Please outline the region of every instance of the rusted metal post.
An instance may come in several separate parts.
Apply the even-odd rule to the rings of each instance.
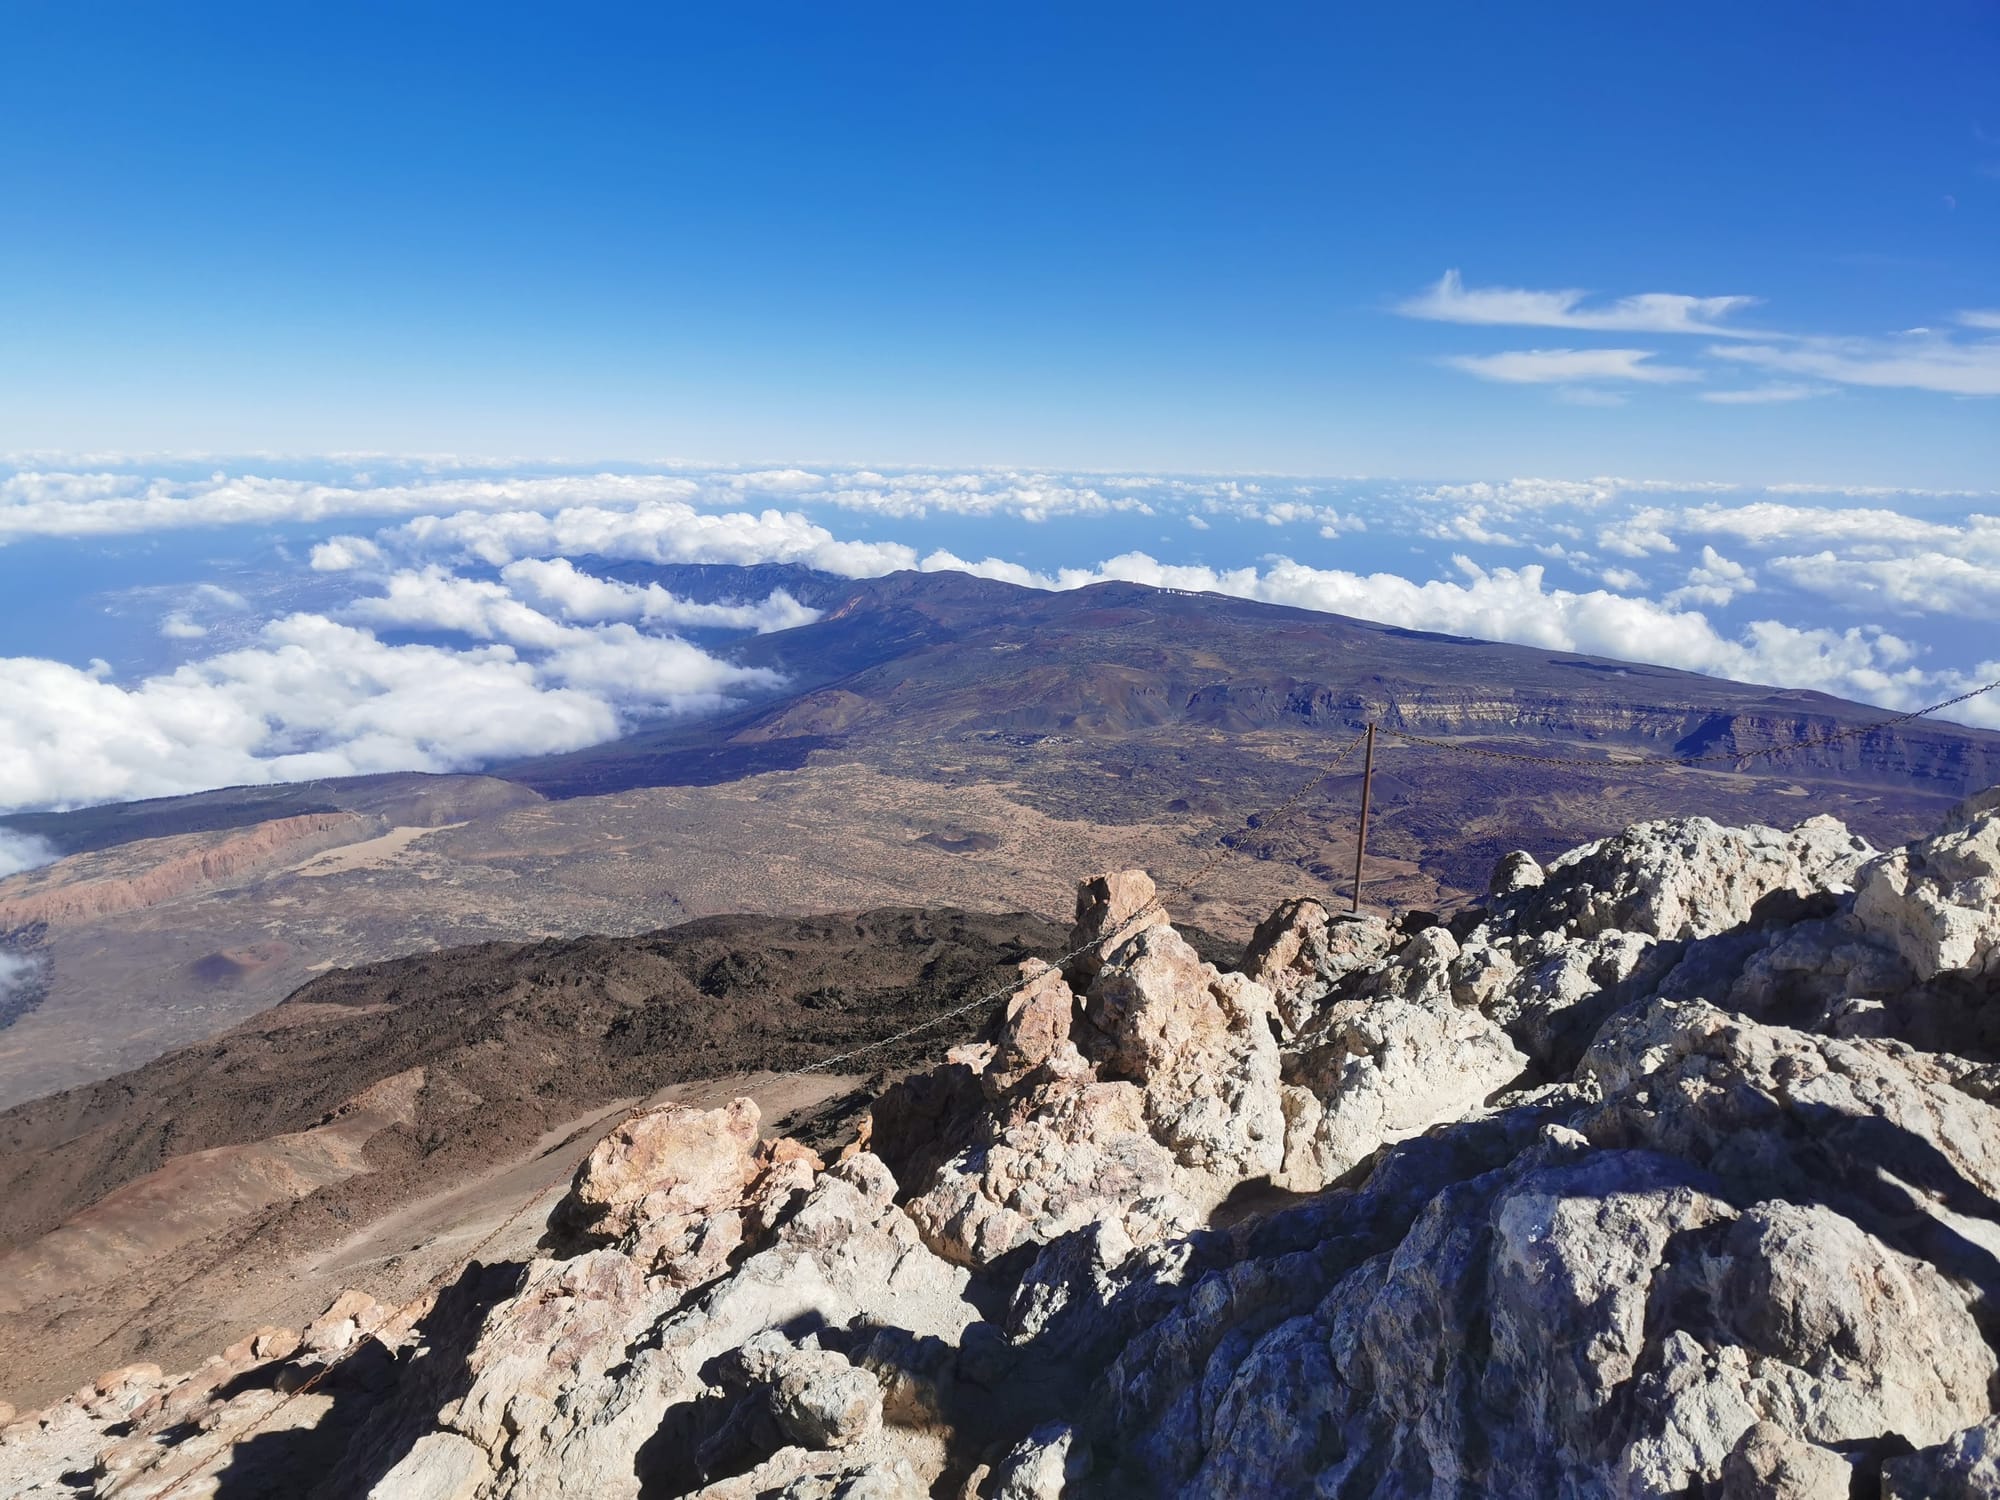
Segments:
[[[1350,910],[1359,912],[1365,848],[1369,823],[1376,725],[1371,721],[1367,726],[1365,754],[1364,781],[1355,858],[1354,882]]]

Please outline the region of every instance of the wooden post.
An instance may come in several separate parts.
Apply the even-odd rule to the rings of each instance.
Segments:
[[[1369,821],[1376,725],[1371,721],[1367,726],[1366,735],[1364,782],[1356,849],[1354,881],[1350,911],[1359,912],[1365,848]]]

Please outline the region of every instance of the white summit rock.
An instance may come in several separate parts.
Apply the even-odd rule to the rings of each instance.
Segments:
[[[477,1500],[575,1495],[1010,1500],[1107,1495],[1401,1497],[1536,1495],[1784,1500],[2000,1496],[2000,1369],[1991,1314],[2000,1290],[2000,940],[2000,794],[1987,794],[1930,839],[1880,855],[1823,817],[1789,831],[1688,820],[1644,824],[1551,861],[1504,859],[1485,908],[1412,932],[1294,900],[1260,927],[1239,974],[1203,962],[1135,870],[1085,881],[1068,973],[1030,962],[982,1036],[882,1094],[858,1140],[830,1165],[796,1141],[761,1141],[754,1104],[640,1113],[593,1150],[530,1263],[474,1269],[406,1318],[351,1292],[301,1334],[262,1329],[192,1375],[128,1368],[0,1432],[0,1491],[36,1497],[287,1494]]]

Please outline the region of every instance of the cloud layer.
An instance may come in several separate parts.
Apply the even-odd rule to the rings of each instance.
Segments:
[[[388,642],[360,625],[305,612],[267,623],[255,647],[225,652],[125,687],[104,672],[31,657],[0,660],[0,807],[49,807],[166,795],[221,785],[288,781],[401,770],[460,771],[508,758],[573,749],[610,739],[649,716],[717,710],[743,693],[777,687],[777,674],[734,666],[676,637],[645,634],[626,622],[583,627],[555,621],[478,583],[433,570],[398,577],[388,594],[357,602],[347,613],[385,625],[450,631],[494,644],[465,646]]]
[[[602,741],[658,714],[702,712],[778,685],[719,656],[708,635],[788,630],[817,617],[788,592],[717,602],[684,598],[657,581],[604,576],[591,557],[649,564],[794,563],[853,578],[913,567],[957,568],[1034,587],[1067,588],[1115,578],[1321,609],[1416,628],[1643,661],[1913,708],[2000,674],[1973,623],[2000,617],[2000,515],[2000,497],[1645,480],[1520,478],[1447,484],[1242,477],[789,469],[612,475],[408,476],[311,484],[235,479],[35,482],[34,522],[90,538],[146,519],[148,506],[235,507],[258,495],[258,520],[377,515],[386,527],[319,537],[287,587],[310,585],[311,607],[265,605],[211,582],[136,590],[172,664],[121,677],[105,666],[23,657],[0,660],[0,808],[68,805],[216,786],[399,769],[454,770]],[[2000,704],[1980,701],[1954,715],[2000,726]],[[1033,543],[1000,557],[995,542]],[[446,508],[411,512],[419,496]]]
[[[58,856],[55,848],[42,838],[0,828],[0,879],[52,863]]]
[[[1721,405],[1765,405],[1809,399],[1841,386],[1916,390],[1956,396],[2000,396],[2000,314],[1985,310],[1960,311],[1948,327],[1914,329],[1886,336],[1840,336],[1743,329],[1728,321],[1759,300],[1751,297],[1645,293],[1597,303],[1585,291],[1498,287],[1468,288],[1457,270],[1449,270],[1437,283],[1394,309],[1406,317],[1454,324],[1628,334],[1696,335],[1727,340],[1699,350],[1721,377],[1749,369],[1768,376],[1810,377],[1812,384],[1777,379],[1758,386],[1700,392],[1699,399]],[[1520,384],[1564,384],[1569,400],[1604,399],[1601,382],[1675,383],[1705,378],[1703,368],[1653,363],[1659,351],[1627,347],[1542,349],[1446,356],[1441,363],[1482,379]]]

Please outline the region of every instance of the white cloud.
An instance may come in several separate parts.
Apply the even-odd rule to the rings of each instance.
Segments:
[[[59,856],[54,846],[40,837],[0,828],[0,879],[53,863]]]
[[[714,709],[745,689],[774,686],[776,674],[733,666],[681,641],[641,635],[626,624],[591,630],[553,625],[546,655],[531,661],[505,643],[458,651],[425,644],[389,645],[363,629],[311,614],[296,614],[265,625],[257,645],[212,657],[126,687],[62,663],[34,658],[0,658],[0,802],[3,807],[63,806],[178,793],[234,783],[264,783],[397,770],[452,771],[510,757],[572,749],[609,739],[648,715]],[[400,597],[412,617],[430,603],[439,615],[502,633],[519,619],[484,609],[491,597],[421,578]]]
[[[1665,595],[1664,602],[1673,606],[1696,605],[1718,607],[1727,605],[1740,593],[1754,592],[1757,586],[1754,577],[1748,568],[1718,553],[1712,546],[1704,545],[1699,563],[1688,572],[1685,585]]]
[[[975,517],[1011,516],[1033,522],[1064,515],[1154,514],[1152,501],[1198,493],[1204,486],[1150,476],[1084,477],[1002,469],[957,471],[917,470],[887,473],[864,469],[819,473],[795,468],[710,474],[704,477],[702,494],[723,503],[738,502],[746,495],[782,497],[788,504],[832,507],[897,519],[920,519],[935,514]]]
[[[1937,499],[1941,498],[1994,499],[2000,492],[1989,490],[1943,489],[1894,486],[1877,486],[1815,482],[1781,482],[1762,487],[1770,494],[1817,494],[1838,495],[1850,498],[1901,498]]]
[[[1617,567],[1603,569],[1599,575],[1603,582],[1611,588],[1623,592],[1636,592],[1644,587],[1644,579],[1633,570]]]
[[[500,510],[584,504],[632,506],[699,494],[700,485],[680,476],[595,474],[495,479],[446,478],[399,484],[341,484],[219,473],[206,480],[190,482],[127,475],[26,472],[0,477],[0,544],[30,536],[93,536],[252,523],[307,522],[352,515],[390,516],[442,511]]]
[[[1516,547],[1524,545],[1519,538],[1496,529],[1488,524],[1490,513],[1488,507],[1476,504],[1445,519],[1433,522],[1423,528],[1422,534],[1435,540],[1470,541],[1481,545]]]
[[[1540,478],[1520,478],[1499,482],[1482,481],[1432,486],[1415,491],[1417,500],[1453,504],[1475,504],[1495,506],[1510,516],[1520,511],[1573,507],[1594,509],[1616,499],[1632,482],[1608,478],[1585,481],[1560,480]]]
[[[162,618],[158,632],[164,637],[178,640],[199,639],[208,635],[208,628],[191,619],[184,611],[174,611]]]
[[[329,572],[348,571],[377,566],[385,561],[384,552],[372,541],[358,536],[340,535],[315,545],[310,551],[309,564],[314,571]]]
[[[45,972],[44,963],[37,958],[0,950],[0,1007],[4,1005],[39,983]]]
[[[1290,501],[1270,503],[1262,508],[1259,519],[1274,527],[1310,522],[1332,525],[1340,520],[1339,513],[1331,508]]]
[[[1824,389],[1798,384],[1773,383],[1758,387],[1700,392],[1696,399],[1715,404],[1732,405],[1756,405],[1795,402],[1828,393]]]
[[[1544,291],[1499,287],[1467,289],[1458,270],[1449,270],[1425,292],[1400,304],[1395,310],[1410,317],[1463,324],[1557,328],[1609,332],[1676,333],[1737,337],[1745,335],[1721,321],[1758,301],[1748,296],[1701,297],[1661,293],[1638,294],[1597,306],[1584,306],[1591,293],[1570,289]]]
[[[1804,339],[1781,346],[1767,343],[1715,346],[1708,351],[1712,356],[1769,370],[1855,386],[1916,389],[1962,396],[2000,395],[2000,338],[1963,339],[1931,330],[1913,330],[1907,334],[1885,339],[1827,338]]]
[[[475,512],[419,517],[381,534],[378,541],[397,551],[423,553],[499,566],[521,558],[594,555],[665,563],[716,563],[744,565],[766,562],[796,562],[844,577],[870,577],[916,566],[917,551],[901,543],[843,541],[796,512],[706,514],[677,501],[653,501],[626,510],[574,506],[549,514],[532,511]]]
[[[1650,364],[1655,351],[1624,348],[1608,349],[1555,348],[1505,352],[1488,355],[1460,355],[1443,357],[1442,363],[1483,379],[1506,383],[1545,384],[1571,384],[1595,381],[1626,381],[1646,383],[1674,383],[1701,379],[1701,372],[1683,366]]]
[[[1020,564],[990,557],[977,562],[966,560],[944,549],[937,549],[922,560],[921,567],[924,572],[957,571],[980,577],[1030,587],[1047,589],[1059,586],[1056,579],[1048,575],[1036,573]]]
[[[1756,301],[1752,298],[1647,294],[1592,304],[1587,293],[1573,289],[1467,288],[1457,271],[1448,271],[1435,285],[1395,309],[1406,316],[1458,324],[1660,334],[1693,334],[1735,341],[1707,346],[1707,356],[1771,373],[1848,386],[1915,389],[1961,396],[2000,395],[2000,324],[2000,310],[1970,309],[1955,314],[1956,330],[1920,327],[1884,337],[1805,336],[1735,327],[1726,321]],[[1558,349],[1448,358],[1443,362],[1488,380],[1577,386],[1558,398],[1580,404],[1608,404],[1620,398],[1595,386],[1596,381],[1697,380],[1700,372],[1675,366],[1645,364],[1647,351]],[[1700,399],[1725,406],[1797,401],[1827,393],[1825,386],[1776,379],[1761,386],[1704,393]]]
[[[1675,553],[1679,548],[1664,527],[1673,520],[1669,512],[1661,508],[1649,507],[1635,511],[1624,519],[1601,527],[1596,535],[1599,549],[1621,556],[1637,558],[1659,553]]]
[[[669,707],[679,712],[711,710],[729,703],[729,694],[749,686],[770,688],[783,680],[776,672],[735,667],[678,638],[643,634],[630,624],[617,623],[590,629],[567,629],[556,649],[540,661],[542,676],[593,693],[621,707]]]
[[[1336,535],[1341,532],[1366,530],[1366,521],[1359,515],[1307,499],[1272,500],[1257,486],[1217,487],[1202,499],[1202,509],[1209,514],[1262,523],[1276,527],[1306,524],[1319,526],[1322,535]],[[1209,523],[1190,511],[1188,520],[1199,529],[1208,529]],[[1301,486],[1299,494],[1310,495],[1312,491]]]
[[[1813,541],[1884,548],[1919,546],[1961,555],[2000,556],[2000,516],[1968,514],[1960,526],[1875,507],[1810,507],[1766,500],[1732,506],[1709,505],[1685,508],[1670,517],[1664,510],[1651,513],[1659,520],[1681,531],[1712,535],[1731,535],[1758,546],[1797,545]]]
[[[678,597],[654,582],[642,587],[605,579],[581,571],[566,559],[521,559],[500,570],[503,580],[517,593],[526,593],[571,622],[636,621],[652,624],[698,628],[748,629],[761,633],[793,628],[819,619],[821,612],[803,605],[786,590],[775,590],[759,603],[700,603]]]
[[[1794,586],[1835,599],[1851,606],[1888,607],[1903,613],[1944,615],[1966,620],[2000,620],[2000,562],[1984,563],[1945,553],[1929,551],[1888,558],[1841,557],[1829,550],[1815,554],[1780,556],[1767,565]]]
[[[341,612],[348,618],[375,626],[418,631],[454,632],[485,640],[501,640],[528,647],[551,648],[561,643],[565,627],[517,599],[500,583],[462,578],[435,564],[416,570],[402,570],[385,579],[385,595],[355,600]]]

